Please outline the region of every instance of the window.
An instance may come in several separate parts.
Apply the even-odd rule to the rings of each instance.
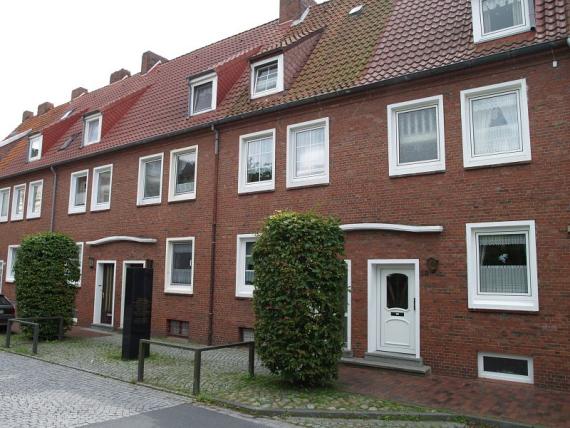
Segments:
[[[17,252],[20,246],[18,245],[10,245],[8,248],[7,260],[6,275],[6,282],[13,283],[15,280],[14,267],[16,260],[17,256]]]
[[[27,209],[27,219],[32,219],[41,217],[42,202],[43,184],[43,179],[38,181],[30,182],[29,187]]]
[[[473,167],[530,161],[531,155],[526,81],[523,79],[506,83],[462,91],[461,98],[463,136],[464,163],[465,167]]]
[[[344,309],[345,308],[343,321],[344,343],[343,348],[346,352],[351,350],[351,284],[351,260],[345,260],[347,270],[346,271],[346,275],[347,293],[345,297]]]
[[[93,180],[91,202],[91,211],[98,211],[110,209],[111,201],[112,180],[113,164],[99,167],[93,169]]]
[[[535,221],[520,221],[518,222],[507,222],[467,224],[467,247],[468,269],[469,308],[478,309],[513,310],[522,311],[538,311],[538,288],[535,231]]]
[[[240,328],[240,332],[241,340],[243,342],[255,341],[255,333],[254,329],[250,328],[248,328],[242,327],[244,328]]]
[[[478,357],[479,377],[502,380],[529,383],[534,383],[533,374],[533,358],[491,353],[479,353]]]
[[[174,201],[191,200],[196,198],[197,159],[198,151],[198,146],[194,146],[171,151],[170,156],[170,169],[169,192],[169,201]]]
[[[12,205],[11,220],[14,221],[22,220],[24,217],[25,198],[26,188],[26,184],[22,184],[14,187]]]
[[[96,143],[100,142],[101,137],[102,121],[102,116],[100,113],[96,113],[85,118],[84,131],[84,136],[83,145],[85,146]]]
[[[10,188],[2,188],[4,189],[0,189],[0,223],[3,222],[7,222],[8,220],[9,208],[10,192]]]
[[[189,294],[193,294],[193,281],[194,267],[193,263],[194,255],[194,237],[188,237],[186,238],[167,238],[166,248],[165,287],[165,292],[170,293]]]
[[[89,170],[85,170],[77,172],[71,174],[68,213],[71,214],[82,213],[86,212],[87,202],[87,196],[88,180]]]
[[[42,154],[42,150],[43,136],[40,134],[29,137],[29,147],[28,160],[33,161],[41,159]]]
[[[474,42],[476,43],[499,38],[531,30],[530,9],[533,5],[533,2],[528,0],[471,0],[472,7],[473,27]]]
[[[244,193],[263,191],[274,190],[275,186],[274,168],[275,162],[275,129],[245,135],[240,137],[239,162],[239,172],[238,193]]]
[[[0,262],[0,294],[2,294],[3,283],[4,277],[3,278],[4,272],[4,263],[1,259]]]
[[[428,98],[390,105],[388,107],[388,130],[389,172],[390,176],[396,176],[420,173],[426,173],[445,170],[444,129],[443,96],[442,95]]]
[[[253,297],[255,273],[253,259],[253,250],[256,239],[256,235],[254,234],[237,235],[237,255],[236,278],[236,297],[242,297],[249,298]]]
[[[168,333],[170,336],[189,337],[189,321],[168,320]]]
[[[251,67],[251,97],[256,98],[276,93],[283,91],[284,87],[283,58],[283,54],[275,57],[270,58],[253,63]]]
[[[190,114],[195,115],[211,111],[216,109],[217,85],[217,78],[216,74],[209,74],[209,75],[190,80]]]
[[[77,287],[81,287],[81,281],[83,262],[83,256],[84,246],[83,242],[77,242],[76,245],[78,249],[78,260],[80,277],[79,281],[78,281],[73,284],[77,286]]]
[[[287,157],[287,186],[288,188],[329,183],[329,118],[288,126]]]
[[[160,204],[162,197],[162,186],[163,164],[163,153],[153,155],[140,158],[139,163],[138,199],[136,204],[141,205]]]

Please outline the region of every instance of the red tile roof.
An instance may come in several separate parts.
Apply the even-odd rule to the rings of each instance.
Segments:
[[[130,144],[204,125],[226,118],[342,90],[454,64],[510,50],[565,38],[569,31],[567,6],[565,0],[535,0],[536,30],[481,44],[472,43],[471,0],[331,0],[312,7],[304,21],[297,25],[273,21],[212,44],[157,66],[145,75],[137,74],[82,96],[55,108],[39,117],[30,118],[16,128],[16,132],[30,129],[44,133],[47,138],[42,159],[31,164],[27,162],[27,136],[0,149],[0,178],[72,160]],[[281,94],[250,100],[249,61],[255,57],[283,51],[286,58],[286,89]],[[188,77],[214,70],[218,73],[219,89],[217,110],[194,117],[188,117]],[[82,113],[98,110],[103,112],[103,135],[100,143],[83,147],[78,137],[67,148],[62,149],[63,142],[82,133]],[[348,12],[359,4],[365,5],[362,12],[351,16]],[[61,121],[62,114],[71,109],[75,111],[68,119]]]

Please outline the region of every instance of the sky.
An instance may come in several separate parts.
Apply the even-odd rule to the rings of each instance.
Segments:
[[[26,109],[37,113],[37,106],[46,101],[59,105],[69,100],[72,89],[82,86],[92,91],[109,83],[109,75],[124,67],[133,74],[140,71],[142,53],[148,50],[171,59],[208,44],[277,18],[279,13],[279,0],[162,0],[158,1],[136,0],[100,0],[94,1],[74,0],[0,0],[0,141],[21,123],[22,114]]]

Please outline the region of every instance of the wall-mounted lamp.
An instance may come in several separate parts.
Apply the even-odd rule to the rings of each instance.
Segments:
[[[93,269],[95,265],[95,261],[93,257],[89,257],[88,260],[88,264],[90,269]]]
[[[439,265],[439,261],[436,259],[431,257],[427,259],[426,263],[428,271],[432,274],[437,272]]]

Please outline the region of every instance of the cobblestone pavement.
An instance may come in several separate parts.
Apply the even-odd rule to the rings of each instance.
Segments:
[[[175,395],[102,377],[68,368],[0,351],[0,400],[1,404],[0,419],[0,426],[4,428],[36,427],[41,428],[56,428],[73,427],[96,423],[105,423],[122,418],[137,417],[157,411],[175,411],[185,406],[187,414],[199,413],[202,421],[213,421],[210,423],[202,422],[200,426],[252,427],[257,426],[286,426],[273,420],[268,422],[248,420],[243,417],[234,417],[225,412],[217,412],[188,404],[189,400]],[[192,426],[192,416],[188,416],[187,426]]]

